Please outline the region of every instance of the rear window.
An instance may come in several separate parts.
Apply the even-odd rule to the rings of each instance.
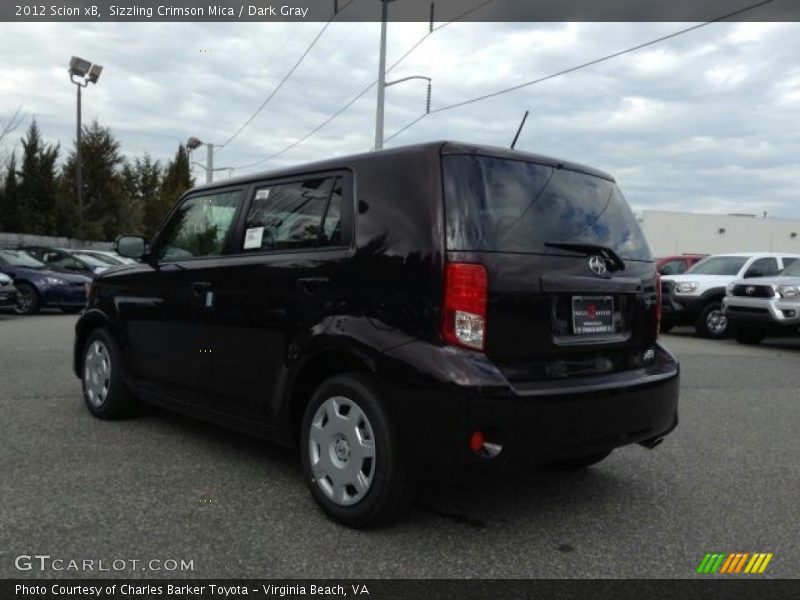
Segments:
[[[635,217],[615,183],[599,177],[559,168],[523,161],[477,156],[455,155],[443,157],[447,250],[488,251],[551,254],[561,252],[544,245],[548,242],[590,243],[608,247],[624,258],[638,260],[651,260],[650,251]]]

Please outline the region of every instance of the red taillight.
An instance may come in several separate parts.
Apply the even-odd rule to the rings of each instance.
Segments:
[[[442,337],[449,343],[479,350],[484,348],[486,329],[487,277],[486,269],[482,265],[465,263],[447,263],[445,270],[445,281],[443,306]]]
[[[658,337],[660,332],[660,325],[662,309],[662,301],[661,278],[660,274],[657,272],[655,277],[656,295],[655,320],[655,329],[656,337]]]

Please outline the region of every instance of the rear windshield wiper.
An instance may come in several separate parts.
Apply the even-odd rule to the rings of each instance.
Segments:
[[[543,246],[567,250],[572,250],[585,253],[587,255],[594,253],[602,255],[605,260],[611,264],[612,270],[625,270],[625,263],[615,251],[609,247],[596,244],[576,242],[557,242],[545,242]]]

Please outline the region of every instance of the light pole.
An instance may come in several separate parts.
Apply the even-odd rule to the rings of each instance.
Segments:
[[[379,150],[383,148],[384,136],[384,121],[385,89],[390,86],[413,79],[421,79],[428,81],[426,104],[426,114],[430,112],[431,88],[431,78],[417,75],[407,77],[387,83],[385,79],[386,73],[386,46],[388,11],[388,3],[394,0],[380,0],[382,5],[381,36],[380,43],[379,66],[376,115],[375,138],[374,150]]]
[[[103,67],[81,58],[74,56],[70,59],[69,72],[71,82],[75,84],[77,89],[77,124],[76,128],[77,138],[76,165],[76,189],[78,205],[78,227],[77,236],[80,240],[84,234],[84,220],[82,194],[82,163],[81,140],[82,136],[81,89],[87,87],[89,83],[96,84],[102,71]]]
[[[203,142],[199,138],[192,136],[187,140],[186,145],[190,152],[205,144],[207,150],[207,159],[206,166],[202,168],[206,169],[206,182],[210,184],[213,180],[213,175],[214,171],[226,170],[233,169],[229,167],[214,168],[214,150],[215,144]]]

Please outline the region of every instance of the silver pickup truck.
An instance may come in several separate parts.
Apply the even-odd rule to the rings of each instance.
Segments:
[[[795,261],[775,276],[739,280],[728,284],[721,308],[738,342],[746,344],[757,344],[769,334],[800,333],[800,261]]]

